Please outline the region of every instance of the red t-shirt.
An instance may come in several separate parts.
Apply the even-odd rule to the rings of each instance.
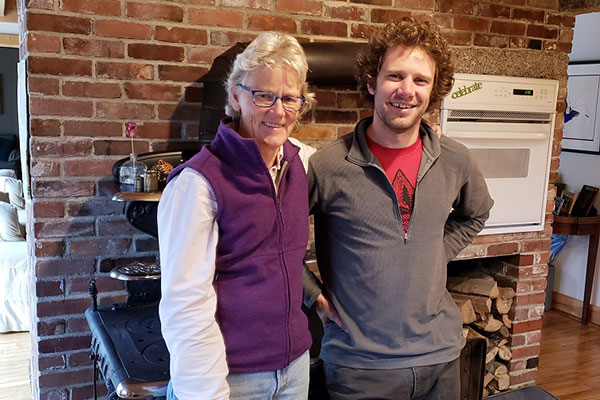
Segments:
[[[404,232],[407,233],[414,202],[414,195],[416,184],[422,153],[422,141],[419,135],[417,141],[409,147],[403,148],[390,148],[382,146],[375,142],[367,136],[367,143],[370,150],[377,159],[383,168],[396,194],[403,222]]]

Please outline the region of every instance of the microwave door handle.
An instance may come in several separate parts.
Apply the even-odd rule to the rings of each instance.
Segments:
[[[467,139],[498,139],[521,140],[544,140],[549,138],[549,132],[525,132],[503,131],[485,131],[481,132],[477,131],[449,131],[445,134],[450,138]]]

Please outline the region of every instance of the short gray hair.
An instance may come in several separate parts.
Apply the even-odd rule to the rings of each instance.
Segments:
[[[308,67],[305,54],[303,49],[295,38],[289,35],[277,32],[264,32],[254,39],[243,52],[237,55],[224,87],[227,92],[227,101],[225,108],[226,115],[235,118],[240,118],[240,112],[236,111],[231,107],[232,101],[232,90],[237,89],[237,85],[243,83],[247,73],[260,66],[265,66],[272,68],[279,66],[288,66],[298,73],[300,81],[300,95],[306,99],[304,106],[298,117],[302,116],[312,108],[316,102],[314,93],[309,92],[306,78]]]

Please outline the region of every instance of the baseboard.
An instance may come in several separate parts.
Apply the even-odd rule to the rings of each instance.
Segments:
[[[554,309],[568,314],[580,319],[582,314],[583,302],[577,299],[558,292],[554,291],[552,295],[552,309]],[[600,326],[600,307],[591,304],[589,309],[590,323]]]

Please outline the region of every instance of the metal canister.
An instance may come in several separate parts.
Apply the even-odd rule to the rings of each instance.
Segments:
[[[145,172],[144,181],[144,192],[150,192],[157,191],[158,189],[158,172],[153,170],[149,170]]]
[[[143,192],[144,190],[144,178],[141,176],[136,176],[135,178],[134,191],[137,192]]]

